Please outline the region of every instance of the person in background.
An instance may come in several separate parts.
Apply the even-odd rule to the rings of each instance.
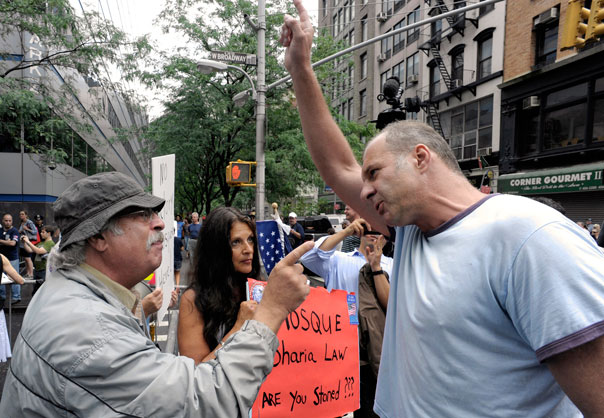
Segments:
[[[342,247],[342,252],[351,252],[358,248],[360,244],[360,237],[356,235],[350,235],[345,238],[342,242],[341,249]],[[349,224],[360,218],[360,217],[356,211],[349,206],[351,205],[346,205],[344,213],[346,218],[345,219]],[[345,229],[345,227],[342,228]]]
[[[345,229],[327,237],[319,239],[313,249],[305,254],[300,260],[303,265],[325,279],[325,287],[330,291],[334,289],[342,289],[357,296],[359,325],[360,363],[360,409],[355,412],[355,417],[378,417],[372,410],[375,396],[387,305],[390,286],[388,278],[392,271],[393,259],[382,255],[382,249],[386,241],[382,234],[371,231],[366,221],[359,217]],[[360,244],[358,249],[348,253],[340,252],[336,248],[345,238],[353,235],[360,237]]]
[[[192,215],[192,222],[190,226],[189,227],[190,235],[190,239],[193,240],[197,240],[198,238],[199,233],[201,229],[202,225],[200,222],[199,215],[197,212],[193,212]]]
[[[179,237],[175,236],[174,239],[174,280],[177,290],[180,283],[180,272],[182,265],[182,251],[184,250],[184,246],[182,241]]]
[[[0,306],[0,362],[6,362],[11,356],[11,343],[9,339],[8,331],[3,309]],[[24,280],[13,267],[11,262],[2,254],[0,254],[0,278],[4,274],[15,283],[19,285],[24,284]]]
[[[176,236],[181,239],[183,239],[183,229],[184,223],[181,216],[180,215],[176,215],[175,217],[176,225]]]
[[[0,254],[4,255],[10,262],[14,270],[19,271],[19,232],[13,225],[13,220],[12,215],[5,213],[2,218],[2,228],[0,231]],[[11,288],[12,304],[18,303],[21,299],[21,284],[13,284]],[[6,294],[6,287],[2,284],[0,287],[0,308],[4,305]]]
[[[297,221],[297,216],[295,212],[291,212],[288,217],[289,221],[289,225],[291,229],[289,233],[289,236],[292,247],[294,249],[301,245],[305,239],[304,229]]]
[[[184,245],[185,253],[187,258],[191,257],[190,256],[189,247],[190,236],[190,232],[189,228],[191,224],[191,220],[189,217],[185,217],[183,221],[183,227]]]
[[[145,334],[135,313],[140,301],[130,289],[160,266],[162,260],[164,223],[158,215],[165,201],[144,191],[134,179],[117,172],[105,172],[86,177],[69,186],[53,204],[54,217],[63,234],[61,244],[54,247],[49,260],[51,267],[48,279],[31,301],[15,344],[10,369],[0,401],[0,417],[56,417],[61,416],[98,417],[116,416],[161,417],[247,417],[261,384],[270,372],[278,345],[276,333],[287,315],[301,304],[310,291],[302,272],[302,266],[294,265],[308,246],[299,249],[280,262],[271,273],[261,301],[255,310],[253,317],[225,342],[213,361],[197,365],[189,358],[161,352]]]
[[[24,244],[25,251],[34,254],[34,279],[36,281],[31,295],[35,294],[40,287],[45,282],[46,274],[47,260],[51,250],[54,247],[55,243],[52,238],[55,231],[53,226],[48,225],[41,228],[40,233],[41,241],[34,245],[26,235],[22,235],[21,238]]]
[[[193,359],[198,363],[214,359],[216,352],[230,336],[240,329],[245,321],[253,316],[258,303],[247,300],[246,285],[248,278],[259,279],[260,275],[259,255],[256,249],[257,240],[255,224],[250,219],[235,208],[222,207],[213,210],[207,217],[201,230],[194,259],[195,267],[192,283],[181,297],[178,326],[178,344],[180,353]]]
[[[592,231],[591,229],[591,234],[594,239],[594,240],[598,241],[598,237],[600,233],[601,229],[601,228],[600,224],[593,224]]]
[[[38,214],[36,214],[33,219],[35,225],[38,231],[39,232],[44,225],[44,219],[42,215]]]
[[[37,244],[39,242],[38,231],[33,221],[29,219],[27,211],[21,210],[19,214],[21,223],[20,222],[19,233],[21,236],[26,235],[33,244]],[[29,252],[25,251],[23,246],[24,244],[20,241],[20,254],[23,258],[25,262],[26,268],[25,278],[29,279],[33,278],[33,260],[34,254]]]
[[[592,222],[592,218],[587,218],[585,222],[585,226],[587,230],[591,233],[594,226],[594,224]]]

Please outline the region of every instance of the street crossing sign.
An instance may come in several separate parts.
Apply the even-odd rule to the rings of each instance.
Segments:
[[[210,51],[210,59],[216,61],[223,61],[238,64],[251,65],[256,66],[257,59],[256,55],[229,51]]]

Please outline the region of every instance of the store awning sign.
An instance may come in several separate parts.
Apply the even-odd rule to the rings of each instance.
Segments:
[[[498,180],[498,191],[501,193],[527,195],[538,194],[579,192],[604,190],[604,182],[603,178],[604,164],[599,164],[595,165],[587,165],[548,170],[544,170],[527,173],[518,173],[506,175],[501,175]]]

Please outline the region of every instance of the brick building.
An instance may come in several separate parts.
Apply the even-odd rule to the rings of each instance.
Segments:
[[[515,0],[507,3],[503,82],[501,87],[501,134],[498,191],[531,196],[546,196],[558,201],[565,207],[570,218],[577,221],[590,217],[600,224],[604,217],[604,127],[604,43],[597,39],[580,48],[562,50],[564,29],[569,10],[567,1],[543,0]],[[590,8],[591,2],[586,0],[585,7]]]

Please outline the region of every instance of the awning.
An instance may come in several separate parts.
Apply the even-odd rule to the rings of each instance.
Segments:
[[[579,165],[527,172],[499,175],[497,186],[497,191],[501,193],[526,195],[593,191],[604,190],[604,162],[591,164]]]

